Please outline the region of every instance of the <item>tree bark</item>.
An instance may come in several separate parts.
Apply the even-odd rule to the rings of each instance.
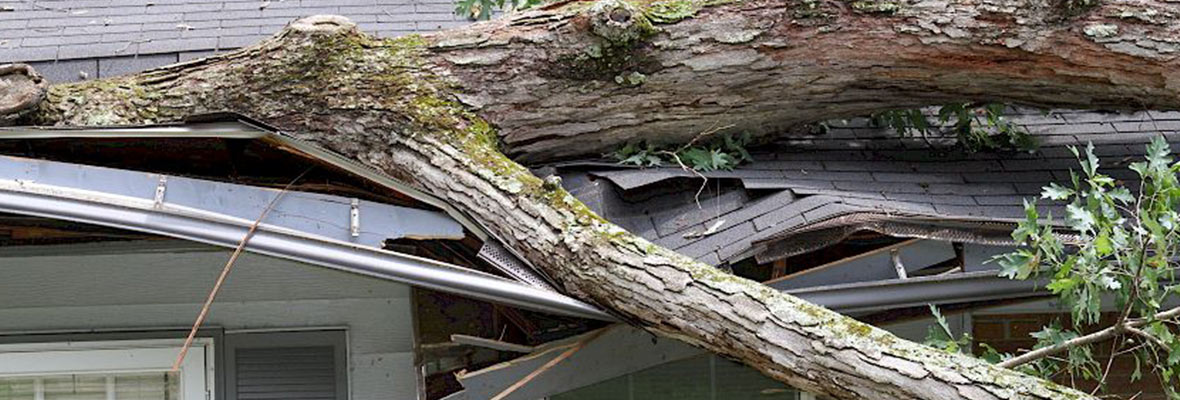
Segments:
[[[601,219],[550,180],[542,180],[503,154],[528,162],[599,153],[638,139],[684,143],[710,127],[733,124],[735,129],[769,136],[797,124],[879,110],[957,100],[995,100],[1059,106],[1127,108],[1175,108],[1180,101],[1176,65],[1178,5],[1151,1],[1105,2],[1089,10],[1071,10],[1070,2],[994,0],[853,1],[824,0],[736,1],[668,0],[646,3],[600,0],[596,2],[568,2],[440,34],[380,40],[358,33],[352,23],[336,16],[301,19],[261,44],[220,56],[175,65],[131,76],[55,86],[21,122],[49,125],[102,125],[174,121],[199,112],[235,111],[254,116],[454,203],[557,281],[571,295],[598,304],[661,335],[676,338],[742,362],[782,382],[836,399],[1089,399],[1082,393],[964,356],[922,346],[660,248]]]

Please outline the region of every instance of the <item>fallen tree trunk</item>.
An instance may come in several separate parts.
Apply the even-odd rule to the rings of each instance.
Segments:
[[[303,18],[264,43],[222,56],[188,62],[132,76],[54,86],[19,122],[51,125],[102,125],[172,121],[200,112],[233,111],[252,115],[453,202],[556,280],[569,294],[598,304],[661,335],[676,338],[742,362],[790,385],[838,399],[1075,399],[1087,396],[1045,381],[895,338],[890,334],[655,246],[599,218],[552,181],[537,178],[503,153],[530,161],[601,152],[635,139],[684,142],[710,126],[734,124],[734,128],[769,135],[796,124],[876,110],[952,100],[983,99],[1085,107],[1177,107],[1175,5],[1154,2],[1108,3],[1074,16],[1054,2],[854,2],[807,0],[726,2],[719,4],[680,0],[639,5],[603,0],[595,3],[572,2],[436,35],[379,40],[360,34],[349,21],[336,17]]]

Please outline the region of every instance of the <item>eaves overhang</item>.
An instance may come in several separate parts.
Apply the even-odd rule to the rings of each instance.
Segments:
[[[446,202],[396,181],[375,170],[272,129],[244,120],[199,122],[185,124],[97,128],[0,128],[0,139],[148,137],[205,137],[266,140],[315,158],[399,192],[443,211],[435,218],[427,211],[293,191],[275,205],[279,221],[266,219],[249,241],[249,251],[542,312],[611,321],[613,317],[592,305],[549,290],[446,263],[381,249],[380,234],[407,237],[424,234],[412,229],[401,231],[397,220],[417,219],[420,226],[436,226],[423,231],[427,236],[448,237],[467,231],[483,240],[490,239],[487,231]],[[119,228],[232,248],[237,246],[263,208],[279,190],[142,172],[0,156],[0,195],[0,211]],[[349,223],[348,210],[366,215],[366,222],[379,215],[388,229],[378,232],[360,231]],[[343,210],[341,221],[301,223],[302,213],[322,212],[333,207]],[[187,188],[182,192],[168,192],[167,185]],[[178,193],[189,193],[188,202],[179,202]],[[240,200],[241,208],[223,203]],[[235,199],[234,192],[246,195]],[[138,186],[128,189],[132,181]]]
[[[159,124],[114,126],[32,126],[0,127],[0,140],[63,139],[158,138],[163,139],[190,138],[245,139],[261,140],[275,146],[300,153],[410,197],[425,204],[438,208],[453,218],[482,240],[486,240],[491,235],[485,228],[442,199],[393,179],[379,171],[297,138],[277,128],[242,115],[231,113],[217,113],[193,116],[183,122]]]

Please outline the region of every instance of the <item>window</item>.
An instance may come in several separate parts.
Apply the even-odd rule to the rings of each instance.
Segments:
[[[550,397],[553,400],[744,400],[806,400],[812,397],[764,376],[752,369],[710,354],[671,362]]]
[[[177,340],[70,342],[0,345],[0,400],[137,400],[141,399],[192,400],[212,400],[212,345],[206,338],[195,342],[178,372],[169,371],[183,343]]]

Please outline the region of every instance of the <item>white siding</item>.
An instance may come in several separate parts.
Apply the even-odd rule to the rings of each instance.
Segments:
[[[19,249],[0,249],[0,333],[48,331],[119,330],[131,328],[184,328],[191,325],[229,254],[225,251],[185,249],[125,254],[96,254],[88,246],[53,246],[41,257]],[[409,287],[400,284],[257,255],[245,255],[237,262],[205,325],[229,330],[316,327],[348,327],[348,334],[352,399],[414,399],[416,392],[412,361],[413,329]],[[112,243],[112,247],[129,247]]]

